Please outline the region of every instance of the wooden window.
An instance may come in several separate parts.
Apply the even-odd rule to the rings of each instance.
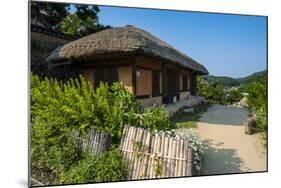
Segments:
[[[158,71],[152,71],[152,94],[153,98],[155,96],[159,96],[161,94],[160,91],[160,83],[161,85],[160,80],[160,72]]]
[[[115,68],[96,68],[94,72],[94,86],[97,87],[99,86],[100,82],[108,83],[109,85],[113,83],[114,82],[118,81],[118,73],[117,68],[113,67]]]
[[[107,68],[105,72],[106,76],[106,81],[109,83],[107,84],[112,84],[114,82],[118,81],[118,72],[117,68]]]
[[[188,75],[184,74],[182,76],[182,82],[183,86],[182,84],[182,90],[185,91],[187,90],[188,86],[187,82],[188,83],[187,79],[188,80],[187,76]]]

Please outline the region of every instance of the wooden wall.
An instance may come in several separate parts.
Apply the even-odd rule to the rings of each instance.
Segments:
[[[130,59],[106,60],[103,62],[101,62],[94,65],[98,67],[102,66],[106,67],[109,66],[113,66],[117,67],[118,73],[118,80],[124,84],[128,91],[136,95],[136,96],[144,105],[153,104],[156,100],[157,104],[164,99],[164,102],[171,102],[171,97],[167,95],[168,89],[171,93],[172,88],[168,88],[167,80],[167,76],[173,77],[174,81],[169,87],[174,87],[175,91],[173,95],[177,96],[177,100],[181,100],[187,98],[188,95],[194,95],[196,88],[196,78],[195,74],[191,72],[191,70],[186,69],[171,65],[172,64],[162,63],[161,61],[148,58],[141,56],[134,59]],[[152,84],[153,80],[152,71],[159,71],[160,75],[159,82],[160,91],[160,95],[153,96],[153,91]],[[90,67],[91,63],[89,61],[88,67],[83,69],[83,74],[86,80],[91,81],[89,82],[94,83],[94,71],[95,67]],[[183,75],[187,75],[187,86],[185,90],[183,84]],[[170,99],[166,99],[168,96]]]
[[[161,62],[156,60],[144,57],[141,56],[141,57],[136,58],[135,63],[136,61],[136,65],[137,67],[151,70],[157,70],[161,71]]]
[[[137,70],[138,73],[139,71],[140,75],[136,75],[136,94],[137,96],[142,95],[147,95],[151,96],[152,94],[152,71],[148,70],[138,69]]]
[[[133,93],[133,89],[132,74],[132,67],[130,66],[125,66],[123,67],[118,67],[118,73],[119,81],[123,84],[125,88],[127,88],[129,92]]]
[[[82,72],[83,77],[84,77],[87,82],[89,81],[93,86],[94,84],[94,69],[83,69]]]

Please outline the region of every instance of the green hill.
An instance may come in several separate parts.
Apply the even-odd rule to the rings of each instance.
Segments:
[[[238,80],[240,83],[241,84],[247,84],[251,82],[255,82],[254,81],[259,83],[264,82],[266,82],[267,78],[267,74],[266,70],[258,72],[257,72],[253,74],[252,74],[249,76],[243,78],[239,78]]]
[[[205,76],[202,78],[212,84],[216,84],[214,83],[220,84],[226,87],[230,87],[235,86],[245,85],[249,83],[254,81],[259,82],[265,82],[267,78],[267,71],[265,70],[263,71],[257,72],[250,75],[246,77],[239,78],[235,78],[224,76],[215,76],[211,75]]]

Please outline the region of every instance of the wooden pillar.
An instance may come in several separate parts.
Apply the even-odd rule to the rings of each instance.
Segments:
[[[193,81],[194,87],[193,85],[194,89],[194,95],[198,94],[197,93],[197,84],[196,73],[195,72],[193,73],[194,83]]]
[[[137,87],[136,80],[136,72],[137,70],[136,65],[136,61],[134,61],[132,65],[132,83],[133,89],[133,93],[136,97],[136,90],[137,92],[136,87]]]
[[[180,68],[177,68],[176,73],[175,77],[176,75],[176,89],[177,97],[177,101],[179,101],[180,86]]]
[[[190,88],[191,92],[191,95],[195,95],[196,91],[196,76],[195,72],[192,71],[191,74],[191,90]]]
[[[167,91],[167,69],[165,64],[163,63],[161,67],[162,73],[162,102],[165,103],[166,103]]]

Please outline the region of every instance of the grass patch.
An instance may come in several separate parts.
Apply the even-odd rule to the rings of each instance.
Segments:
[[[173,117],[170,119],[171,123],[174,128],[196,128],[197,126],[196,122],[197,123],[204,112],[206,112],[209,106],[210,105],[198,105],[193,107],[194,111],[193,112],[185,113],[181,113],[180,115]]]

